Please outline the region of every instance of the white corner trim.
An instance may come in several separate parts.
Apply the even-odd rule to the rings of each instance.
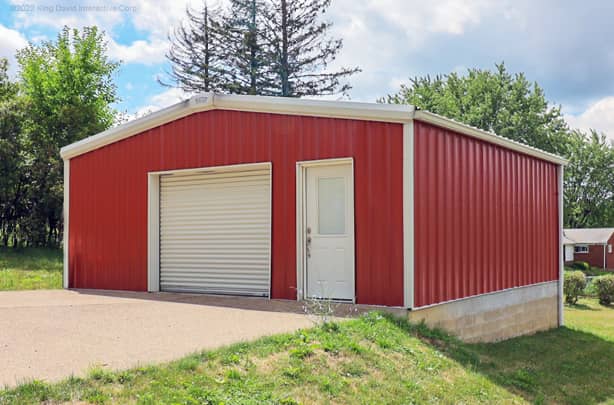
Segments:
[[[64,178],[63,203],[63,288],[69,288],[69,211],[70,181],[70,160],[64,158],[63,163],[63,174]]]
[[[403,129],[403,264],[404,308],[414,308],[414,123],[412,122],[404,124]]]
[[[160,245],[159,241],[160,217],[159,205],[160,183],[160,173],[148,173],[148,224],[147,237],[148,241],[147,272],[147,288],[148,292],[158,292],[160,283]]]
[[[503,137],[453,120],[424,110],[416,110],[413,117],[417,120],[426,122],[469,136],[512,150],[547,161],[560,165],[568,164],[567,160],[558,156],[541,150]]]
[[[301,165],[297,162],[296,167],[296,284],[296,300],[299,301],[303,299],[305,295],[304,291],[305,289],[304,281],[303,277],[305,265],[304,261],[305,259],[303,251],[304,241],[304,208],[305,202],[303,201],[304,195],[304,171]]]
[[[558,182],[558,214],[559,236],[558,257],[559,255],[559,276],[558,285],[559,305],[558,309],[559,321],[559,326],[564,326],[564,305],[563,307],[564,296],[564,244],[563,246],[564,236],[563,230],[564,224],[564,204],[563,191],[564,169],[564,165],[559,165],[557,172]]]

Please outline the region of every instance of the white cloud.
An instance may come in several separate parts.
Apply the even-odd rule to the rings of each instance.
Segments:
[[[437,35],[460,36],[469,29],[478,25],[487,14],[495,11],[494,3],[486,0],[451,0],[426,2],[414,0],[340,0],[333,2],[325,17],[335,22],[331,33],[334,38],[343,38],[344,46],[337,58],[331,66],[331,70],[343,66],[359,66],[363,71],[349,79],[354,86],[352,99],[364,101],[373,101],[386,94],[398,91],[398,85],[420,72],[415,70],[416,65],[408,61],[420,50],[428,46],[430,37]]]
[[[577,115],[566,114],[565,117],[570,127],[585,130],[594,129],[599,132],[603,132],[610,138],[614,140],[614,96],[610,96],[599,100],[591,105],[583,112]]]
[[[16,68],[15,54],[17,50],[27,46],[27,40],[20,32],[6,27],[0,23],[0,58],[7,58],[9,61],[9,73],[11,76],[15,74]]]
[[[16,11],[13,15],[16,28],[27,28],[39,25],[53,28],[59,30],[64,26],[77,27],[96,25],[103,29],[108,30],[130,18],[130,13],[122,11],[84,9],[84,7],[91,5],[86,2],[75,0],[65,0],[61,2],[55,2],[48,0],[33,0],[28,2],[29,9],[26,11]],[[9,0],[15,6],[21,6],[24,2],[20,0]],[[104,3],[99,6],[106,6]]]
[[[168,44],[167,34],[185,15],[185,9],[188,4],[195,6],[201,3],[197,0],[160,0],[156,1],[140,0],[124,0],[117,2],[103,3],[102,6],[115,6],[120,8],[115,10],[105,9],[101,10],[83,9],[88,3],[81,0],[66,0],[58,4],[48,0],[33,0],[31,3],[33,10],[29,12],[14,12],[15,27],[23,29],[39,26],[49,27],[58,30],[65,26],[80,28],[95,25],[106,32],[109,43],[109,56],[114,59],[121,60],[125,63],[135,63],[149,65],[164,62]],[[117,29],[125,26],[131,23],[141,36],[137,39],[125,44],[116,33]],[[20,5],[22,0],[11,0],[13,5]],[[64,9],[56,9],[57,4],[65,5]]]
[[[347,0],[333,3],[330,13],[348,16],[352,24],[374,18],[386,21],[388,23],[381,28],[388,30],[395,28],[407,36],[403,40],[409,40],[409,45],[420,47],[420,41],[430,34],[439,33],[454,35],[462,35],[467,28],[478,24],[486,12],[493,8],[492,2],[485,0],[449,0],[429,2],[420,1],[378,0]]]
[[[176,88],[170,88],[152,96],[147,100],[146,104],[139,107],[134,114],[127,114],[125,118],[127,121],[144,116],[189,98],[192,94],[184,92],[182,89]]]
[[[178,102],[190,97],[191,94],[186,92],[181,89],[177,88],[170,88],[166,90],[151,97],[151,103],[162,108],[167,107]]]
[[[138,63],[148,65],[152,65],[164,62],[166,53],[168,49],[168,41],[158,38],[151,38],[148,40],[138,40],[134,41],[129,45],[125,45],[119,44],[112,39],[109,39],[108,46],[108,54],[110,58],[120,60],[124,63]]]

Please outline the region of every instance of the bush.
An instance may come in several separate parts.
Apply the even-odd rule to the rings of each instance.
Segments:
[[[599,299],[599,303],[603,305],[610,305],[614,300],[614,274],[609,274],[611,275],[607,275],[596,277],[592,282],[597,293]]]
[[[564,289],[565,299],[568,304],[576,304],[586,285],[586,278],[585,274],[581,271],[572,271],[570,272],[565,272],[564,277]]]
[[[590,270],[590,266],[589,263],[582,261],[576,261],[571,264],[571,266],[572,268],[578,270],[584,271],[588,271]]]
[[[592,267],[588,270],[583,270],[584,274],[588,276],[600,276],[610,274],[610,272],[604,270],[598,267]]]

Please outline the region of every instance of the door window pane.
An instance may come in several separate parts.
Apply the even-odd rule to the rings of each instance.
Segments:
[[[345,196],[345,180],[342,176],[335,178],[318,178],[318,220],[319,234],[326,235],[345,234],[345,211],[346,207]]]

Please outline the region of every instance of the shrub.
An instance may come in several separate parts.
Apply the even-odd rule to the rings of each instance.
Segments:
[[[594,279],[592,283],[597,293],[599,299],[599,303],[603,305],[610,305],[614,300],[614,273],[609,275],[599,276]]]
[[[590,270],[590,266],[589,263],[582,261],[576,261],[571,264],[571,266],[572,268],[577,270],[588,271]]]
[[[583,270],[584,274],[588,276],[600,276],[610,274],[609,272],[602,269],[598,267],[591,267],[591,268],[587,270]]]
[[[565,299],[568,304],[576,304],[586,285],[586,278],[585,274],[581,271],[572,271],[570,272],[565,272],[564,277],[564,289]]]

